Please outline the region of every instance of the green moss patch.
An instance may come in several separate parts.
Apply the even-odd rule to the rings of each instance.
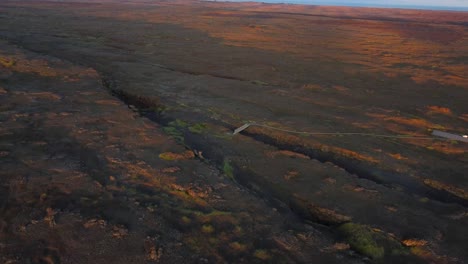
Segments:
[[[178,119],[175,120],[168,123],[168,126],[178,128],[184,128],[188,127],[188,123],[182,120]]]
[[[234,179],[234,170],[229,161],[230,160],[225,159],[223,163],[223,170],[224,174],[230,178],[230,179]]]
[[[188,128],[190,132],[197,134],[201,134],[207,129],[207,125],[203,123],[198,123],[193,125]]]
[[[163,127],[163,131],[167,134],[174,138],[177,141],[182,142],[184,141],[184,137],[182,131],[181,131],[177,128],[170,126],[166,126],[168,127]]]
[[[400,242],[382,231],[375,230],[367,226],[353,223],[344,223],[338,229],[339,233],[341,234],[352,249],[359,253],[374,259],[380,259],[386,256],[396,256],[407,255],[409,252],[407,248],[403,246]]]

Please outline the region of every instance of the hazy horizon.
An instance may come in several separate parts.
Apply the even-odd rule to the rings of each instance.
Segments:
[[[436,10],[445,10],[464,11],[468,11],[468,0],[451,0],[440,3],[440,1],[409,0],[396,0],[391,2],[387,1],[365,0],[320,0],[316,1],[312,0],[221,0],[219,1],[242,2],[253,2],[297,4],[316,5],[346,6],[372,7],[393,8],[419,9]]]

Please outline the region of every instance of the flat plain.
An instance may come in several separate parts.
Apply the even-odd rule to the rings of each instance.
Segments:
[[[458,263],[468,262],[468,144],[431,137],[432,130],[468,134],[468,12],[191,1],[108,1],[1,1],[0,12],[0,262],[5,263]],[[254,124],[235,136],[231,131],[247,123]]]

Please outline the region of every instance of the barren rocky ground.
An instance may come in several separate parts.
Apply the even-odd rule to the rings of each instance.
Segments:
[[[261,262],[284,263],[465,263],[468,259],[467,143],[431,138],[432,129],[466,135],[468,126],[468,66],[468,13],[457,12],[185,1],[1,1],[0,6],[0,163],[1,188],[0,257],[1,263],[250,263]],[[296,132],[363,133],[372,135],[313,135]],[[235,136],[231,131],[250,121],[260,125],[250,127]],[[374,137],[378,135],[409,135],[420,138]]]

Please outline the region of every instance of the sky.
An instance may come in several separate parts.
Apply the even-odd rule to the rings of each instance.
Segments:
[[[339,5],[362,6],[379,6],[386,7],[384,6],[393,7],[411,7],[415,8],[422,7],[427,7],[429,10],[432,7],[446,7],[444,9],[450,9],[457,10],[459,9],[468,11],[468,0],[229,0],[232,1],[255,1],[259,2],[280,3],[312,4],[325,5]]]
[[[468,7],[468,0],[345,0],[339,1],[329,0],[320,0],[320,2],[344,2],[368,4],[385,5],[400,5],[423,6],[445,6],[464,7]],[[313,2],[313,0],[310,1]]]

